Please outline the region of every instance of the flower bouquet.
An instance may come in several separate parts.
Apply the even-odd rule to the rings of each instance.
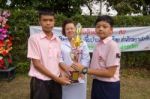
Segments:
[[[10,51],[12,50],[12,37],[10,31],[9,32],[10,26],[8,24],[8,19],[10,15],[10,12],[7,10],[1,10],[0,8],[0,69],[5,69],[9,68],[10,64],[12,64],[12,60]]]

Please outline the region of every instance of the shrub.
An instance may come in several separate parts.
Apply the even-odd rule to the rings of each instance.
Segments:
[[[32,25],[38,25],[38,17],[37,12],[33,9],[24,9],[22,10],[18,9],[14,9],[12,10],[11,11],[12,15],[10,19],[10,23],[15,34],[14,33],[13,49],[12,53],[15,66],[16,64],[17,66],[17,72],[21,72],[23,73],[28,71],[29,65],[27,58],[27,40],[29,36],[29,26]],[[148,64],[149,66],[150,60],[149,61],[150,54],[147,53],[149,52],[135,52],[131,53],[122,53],[122,59],[121,63],[123,67],[134,67],[136,66],[141,67],[147,67]],[[150,16],[115,16],[114,18],[116,27],[129,26],[146,26],[150,25]],[[84,27],[93,27],[96,19],[96,16],[86,16],[78,15],[77,13],[77,15],[70,17],[76,22],[80,22],[83,26]],[[56,26],[60,26],[61,28],[62,21],[67,18],[67,17],[62,14],[56,14]],[[146,56],[147,58],[147,59],[145,58]]]

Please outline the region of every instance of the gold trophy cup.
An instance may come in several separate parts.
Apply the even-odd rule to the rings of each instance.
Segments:
[[[79,22],[76,26],[76,33],[74,38],[73,39],[74,48],[72,48],[71,55],[70,53],[72,61],[75,62],[79,62],[80,58],[79,46],[80,46],[82,42],[81,39],[81,31],[82,27],[80,23]],[[79,75],[79,71],[72,71],[70,72],[71,76],[70,78],[73,83],[79,82],[78,81]]]

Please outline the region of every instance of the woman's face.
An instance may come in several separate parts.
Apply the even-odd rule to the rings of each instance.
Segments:
[[[72,39],[75,35],[76,28],[74,24],[72,23],[68,23],[67,25],[66,23],[65,29],[66,37],[67,35],[68,39]]]

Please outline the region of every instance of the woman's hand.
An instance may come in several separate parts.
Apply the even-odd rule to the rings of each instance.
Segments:
[[[84,67],[85,66],[83,66],[79,63],[74,63],[70,66],[77,71],[82,72],[82,71]]]

